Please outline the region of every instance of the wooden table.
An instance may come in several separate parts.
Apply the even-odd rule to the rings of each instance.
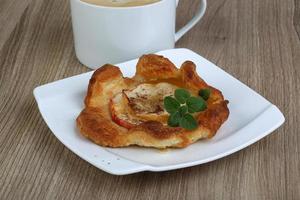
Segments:
[[[99,170],[81,159],[62,145],[51,132],[42,119],[32,94],[32,89],[39,85],[89,71],[78,62],[74,54],[72,33],[68,0],[0,0],[0,151],[0,199],[139,199],[269,199],[300,199],[300,114],[300,32],[300,0],[209,0],[206,15],[200,23],[177,43],[177,47],[189,48],[201,54],[260,93],[280,108],[286,117],[286,123],[271,135],[244,150],[222,159],[203,165],[174,171],[158,173],[145,172],[126,176],[113,176]],[[193,15],[198,2],[194,0],[182,0],[179,7],[177,22],[179,28]]]

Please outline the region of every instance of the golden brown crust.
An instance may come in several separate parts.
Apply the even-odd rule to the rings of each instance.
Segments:
[[[181,74],[182,78],[182,81],[185,86],[190,89],[197,90],[197,91],[202,88],[207,88],[208,85],[206,84],[204,80],[200,78],[196,71],[196,67],[194,63],[190,61],[187,61],[183,63],[180,69]]]
[[[124,78],[119,68],[112,65],[105,65],[95,71],[89,83],[87,95],[85,99],[85,108],[80,114],[77,119],[77,126],[82,134],[96,143],[103,146],[116,147],[122,147],[132,145],[160,148],[175,147],[184,147],[200,139],[213,137],[222,124],[225,122],[229,115],[229,111],[227,106],[228,102],[224,100],[222,93],[218,90],[208,85],[196,72],[196,67],[194,63],[190,61],[183,63],[180,69],[177,69],[174,64],[167,59],[161,56],[152,54],[142,56],[138,61],[136,75],[132,78]],[[150,81],[159,82],[168,82],[176,84],[188,89],[195,94],[201,89],[206,88],[210,88],[212,92],[208,102],[208,109],[198,114],[197,118],[199,126],[196,130],[190,131],[185,130],[179,127],[176,128],[168,127],[157,121],[148,121],[140,123],[137,125],[131,124],[126,121],[122,122],[127,129],[114,122],[111,118],[116,118],[110,110],[112,109],[111,101],[112,97],[126,89],[131,89],[141,83]]]
[[[171,127],[165,126],[161,123],[156,121],[147,121],[135,127],[130,131],[144,131],[149,134],[158,139],[167,139],[181,132],[182,130],[182,128],[178,127]]]
[[[135,79],[139,79],[140,78],[144,81],[149,81],[153,80],[166,79],[175,78],[179,76],[178,71],[175,65],[168,59],[158,55],[152,54],[148,54],[150,55],[143,55],[139,60],[137,64],[136,71],[136,75]]]
[[[229,115],[229,110],[227,106],[228,102],[229,101],[221,101],[220,103],[212,104],[203,112],[200,112],[197,118],[198,124],[201,124],[201,126],[209,130],[210,130],[210,132],[209,137],[213,137],[221,126],[227,119]]]
[[[106,146],[116,147],[124,141],[122,135],[128,131],[124,128],[115,124],[112,120],[108,119],[106,115],[101,108],[89,107],[87,107],[82,111],[77,119],[77,125],[79,129],[82,134],[96,143],[101,145]]]
[[[113,96],[120,91],[120,88],[127,88],[134,84],[134,81],[130,79],[126,78],[124,78],[119,68],[115,66],[107,64],[106,64],[94,72],[89,82],[88,90],[87,95],[85,99],[85,106],[88,107],[100,107],[104,105],[103,103],[105,102],[107,103],[111,98]]]

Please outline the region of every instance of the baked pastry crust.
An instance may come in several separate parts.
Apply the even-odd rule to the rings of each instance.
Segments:
[[[200,139],[213,137],[222,124],[226,121],[229,115],[228,102],[223,96],[221,92],[206,83],[196,72],[196,67],[194,63],[190,61],[184,62],[179,70],[174,64],[166,58],[153,54],[141,56],[137,64],[135,77],[129,78],[125,78],[118,67],[107,64],[95,71],[90,80],[87,95],[85,99],[85,107],[78,117],[76,121],[81,134],[98,144],[102,146],[115,147],[123,147],[133,145],[158,148],[176,147],[180,148],[185,147],[195,142]],[[168,82],[187,89],[192,93],[197,94],[200,89],[210,88],[211,94],[207,102],[207,109],[197,115],[196,121],[200,124],[196,130],[189,131],[179,127],[169,127],[164,125],[158,121],[147,121],[128,129],[119,125],[112,120],[112,114],[110,110],[110,100],[117,94],[121,92],[125,89],[133,89],[139,84],[151,82]]]

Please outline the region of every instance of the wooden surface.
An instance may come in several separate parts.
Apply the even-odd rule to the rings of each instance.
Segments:
[[[41,118],[32,94],[32,89],[39,85],[88,71],[75,59],[68,1],[56,0],[0,0],[0,199],[151,199],[229,199],[300,199],[300,116],[300,1],[293,0],[209,0],[207,11],[202,21],[178,42],[177,46],[192,49],[215,63],[263,95],[282,110],[286,118],[285,124],[271,135],[244,150],[222,159],[203,165],[174,171],[158,173],[147,172],[125,176],[113,176],[101,171],[84,161],[64,147],[54,136]],[[182,26],[192,15],[198,1],[193,0],[182,0],[179,7],[177,22],[178,27]]]

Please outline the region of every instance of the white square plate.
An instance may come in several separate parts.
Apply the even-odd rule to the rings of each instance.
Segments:
[[[81,135],[76,128],[75,120],[84,106],[83,102],[86,92],[89,80],[93,72],[86,73],[51,83],[35,88],[34,93],[35,98],[42,116],[49,127],[56,137],[68,148],[83,159],[100,169],[109,173],[117,175],[122,175],[134,173],[142,171],[162,171],[182,168],[197,165],[218,159],[233,153],[250,145],[269,134],[281,125],[285,119],[279,109],[254,91],[204,58],[188,49],[173,49],[156,53],[168,58],[178,66],[187,60],[193,61],[197,66],[197,71],[203,79],[213,86],[221,90],[229,103],[230,116],[220,129],[214,138],[206,140],[202,140],[184,149],[173,149],[163,152],[155,149],[134,147],[122,148],[104,148],[95,144],[83,137]],[[118,65],[125,76],[133,76],[135,72],[135,67],[137,60],[136,59]]]

